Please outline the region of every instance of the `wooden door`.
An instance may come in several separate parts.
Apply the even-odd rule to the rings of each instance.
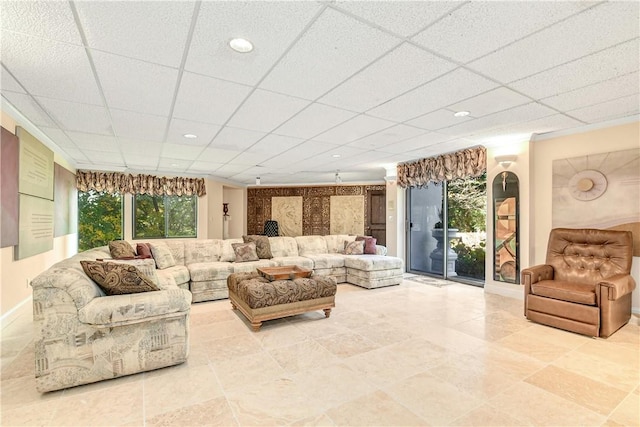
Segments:
[[[379,245],[386,245],[386,190],[373,190],[368,193],[367,205],[368,207],[367,223],[365,225],[365,233],[376,238]]]

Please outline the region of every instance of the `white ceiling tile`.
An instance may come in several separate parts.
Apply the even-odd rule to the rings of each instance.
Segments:
[[[159,1],[155,2],[137,1],[79,1],[74,3],[84,29],[88,45],[93,48],[155,63],[176,67],[180,65],[194,8],[194,1]]]
[[[337,1],[336,6],[382,27],[405,37],[412,35],[429,25],[462,3],[458,1],[402,1],[384,2],[378,1],[374,2],[370,1]]]
[[[439,130],[440,133],[456,136],[460,136],[471,135],[480,131],[508,126],[514,124],[539,118],[552,115],[557,112],[545,106],[533,102],[528,104],[519,106],[511,109],[499,112],[476,119],[457,125],[445,128]]]
[[[32,97],[28,95],[16,92],[10,92],[2,91],[2,102],[8,102],[12,105],[26,117],[36,126],[40,126],[57,127],[57,126],[54,122]]]
[[[200,146],[191,146],[179,144],[175,144],[165,143],[163,146],[161,156],[165,158],[172,158],[184,160],[196,160],[201,152],[205,149]]]
[[[190,166],[187,171],[193,173],[205,173],[210,174],[218,169],[224,165],[221,163],[198,161],[194,161]]]
[[[222,125],[231,115],[251,91],[250,87],[186,72],[183,75],[174,111],[174,117],[189,120]]]
[[[213,141],[211,145],[212,148],[235,151],[241,151],[253,145],[257,141],[266,135],[265,133],[225,126],[220,132]]]
[[[4,67],[0,67],[0,87],[4,93],[7,91],[13,92],[26,93],[16,80],[6,71]]]
[[[504,87],[500,87],[490,91],[449,106],[449,109],[455,111],[469,111],[471,116],[477,118],[513,107],[531,102],[531,99]]]
[[[88,162],[88,159],[80,149],[64,147],[63,150],[70,158],[76,162]],[[78,167],[78,165],[75,166]]]
[[[42,38],[80,45],[82,41],[77,29],[71,9],[68,2],[48,1],[2,1],[1,6],[2,19],[0,25],[3,30],[7,30],[34,35]],[[4,33],[2,39],[6,38]]]
[[[219,2],[202,2],[185,69],[202,74],[250,85],[255,85],[262,78],[315,15],[321,6],[315,2],[263,2],[247,1]],[[245,54],[235,52],[228,45],[229,40],[238,37],[246,38],[253,43],[254,49],[251,53]]]
[[[207,148],[200,156],[198,159],[200,161],[212,162],[217,163],[225,163],[237,157],[241,152],[216,148]]]
[[[379,148],[379,151],[391,153],[403,153],[452,139],[451,136],[440,134],[435,132],[431,132],[425,134],[383,147]]]
[[[151,156],[142,154],[122,153],[125,160],[125,163],[128,168],[135,169],[156,168],[159,160],[157,156]]]
[[[640,107],[640,99],[638,93],[632,95],[590,106],[570,111],[567,114],[580,120],[590,123],[638,114]]]
[[[422,147],[412,151],[406,154],[412,159],[416,159],[440,155],[457,151],[461,149],[468,148],[476,144],[465,140],[456,139],[437,143],[430,146]]]
[[[275,157],[260,163],[261,165],[266,167],[285,168],[290,165],[300,161],[314,157],[322,153],[328,152],[335,149],[339,146],[335,144],[330,144],[325,142],[307,141]]]
[[[639,2],[607,2],[592,8],[578,15],[552,26],[471,63],[470,67],[504,82],[514,81],[592,53],[639,36],[638,13]],[[540,49],[544,49],[544,54],[540,54]]]
[[[373,134],[349,143],[348,145],[353,147],[371,149],[385,146],[426,133],[425,130],[410,126],[400,124],[385,129]]]
[[[305,141],[302,139],[272,134],[270,134],[265,137],[247,149],[246,151],[252,153],[258,153],[268,157],[274,156],[298,145]]]
[[[120,153],[120,146],[118,140],[112,135],[106,135],[78,132],[68,131],[67,134],[78,148],[104,152],[109,152]]]
[[[180,144],[198,146],[203,146],[208,145],[221,128],[221,126],[181,119],[176,119],[174,118],[171,123],[167,137],[166,142],[174,144]],[[197,138],[185,138],[184,134],[192,134],[197,136]]]
[[[111,115],[115,132],[119,138],[125,138],[138,139],[157,142],[162,142],[164,137],[167,121],[166,117],[144,114],[121,110],[111,109]]]
[[[455,64],[439,58],[412,45],[405,43],[380,59],[321,98],[319,102],[347,109],[363,112],[437,77],[455,68]]]
[[[487,145],[488,146],[496,143],[501,144],[508,140],[522,140],[522,135],[541,134],[556,131],[562,129],[569,129],[584,125],[584,123],[569,117],[563,114],[555,114],[550,116],[528,121],[507,125],[509,126],[477,133],[473,135],[466,137],[466,139]]]
[[[177,81],[178,71],[171,68],[109,54],[93,51],[92,55],[101,84],[109,107],[149,114],[168,115],[171,105]]]
[[[136,155],[143,155],[149,158],[154,158],[156,164],[161,152],[163,144],[139,139],[125,138],[119,137],[122,151],[126,158],[127,154]]]
[[[37,97],[38,101],[49,114],[49,115],[55,119],[63,130],[109,135],[113,135],[106,109],[101,106],[82,104],[47,98]]]
[[[314,99],[326,92],[394,46],[400,40],[330,9],[326,9],[323,13],[295,45],[271,71],[259,86],[263,88],[308,99]]]
[[[283,135],[307,139],[315,136],[343,122],[356,115],[356,113],[323,105],[322,104],[314,103],[294,117],[273,131]]]
[[[107,157],[104,151],[96,150],[90,150],[84,149],[82,150],[85,155],[90,161],[98,164],[107,165],[112,165],[117,166],[122,165],[123,161],[122,155],[118,152],[110,152]]]
[[[369,135],[378,131],[394,126],[394,122],[368,116],[363,114],[355,117],[314,138],[314,140],[328,142],[336,144],[344,144]]]
[[[191,165],[192,161],[190,160],[185,160],[170,158],[161,157],[158,166],[158,170],[166,173],[173,172],[183,172]]]
[[[588,86],[541,100],[542,103],[564,111],[576,109],[600,103],[640,92],[640,77],[638,72],[634,72],[623,76]]]
[[[236,164],[243,165],[253,166],[260,165],[265,158],[264,154],[260,153],[254,153],[246,151],[232,160],[230,163]]]
[[[467,3],[413,38],[415,42],[462,63],[478,58],[527,35],[595,4],[595,2],[546,2],[542,8],[539,2],[507,2],[476,1]]]
[[[71,140],[65,132],[57,128],[53,128],[42,126],[37,127],[46,134],[58,147],[65,148],[78,148],[75,143]]]
[[[252,168],[251,166],[234,164],[226,164],[222,166],[215,170],[216,175],[224,177],[228,177],[245,171]]]
[[[392,100],[367,112],[370,115],[397,121],[404,121],[444,107],[494,88],[499,85],[487,79],[464,69],[459,68],[408,93]]]
[[[102,105],[102,101],[95,83],[95,80],[83,47],[69,44],[65,44],[12,32],[9,37],[2,37],[1,50],[2,63],[26,89],[30,93],[34,95],[96,105]]]
[[[636,39],[565,64],[512,83],[509,86],[536,99],[544,98],[576,89],[599,82],[627,74],[638,70],[640,65],[640,41]]]
[[[454,116],[454,111],[447,109],[441,109],[418,117],[415,119],[408,121],[407,124],[429,130],[435,130],[461,123],[473,119],[473,117],[469,116],[458,117]]]
[[[309,105],[310,101],[304,100],[259,89],[256,89],[233,116],[229,121],[229,125],[242,128],[265,132],[269,132],[287,120],[306,106]]]

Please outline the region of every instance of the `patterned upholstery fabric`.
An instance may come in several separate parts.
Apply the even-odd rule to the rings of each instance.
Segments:
[[[297,236],[295,238],[298,245],[299,256],[304,256],[316,254],[325,254],[329,253],[325,239],[321,236]]]
[[[375,255],[386,256],[388,252],[388,250],[386,246],[378,245],[376,243],[376,250]]]
[[[264,233],[266,236],[273,237],[279,236],[279,231],[278,222],[274,220],[266,220],[264,226]]]
[[[256,270],[256,268],[263,267],[273,267],[278,265],[271,260],[258,260],[256,261],[245,262],[239,263],[233,263],[232,266],[234,272],[251,272]]]
[[[145,259],[122,260],[112,260],[108,262],[130,265],[135,267],[143,274],[151,280],[155,285],[159,285],[159,280],[156,267],[155,261],[151,258],[143,258]]]
[[[348,268],[353,268],[367,271],[380,270],[384,270],[396,268],[402,268],[403,266],[402,260],[399,258],[390,257],[374,255],[368,255],[361,257],[345,257],[345,266]]]
[[[314,266],[314,263],[312,259],[306,257],[294,256],[290,256],[286,257],[275,257],[270,260],[274,262],[279,266],[286,266],[295,265],[304,268],[308,269],[313,270]]]
[[[325,297],[329,297],[335,295],[337,288],[335,280],[330,277],[299,278],[294,280],[280,280],[271,282],[255,273],[251,273],[238,276],[237,274],[230,276],[227,283],[230,291],[234,292],[241,299],[252,309],[272,306],[276,305],[308,300]]]
[[[335,268],[344,268],[345,264],[345,257],[340,254],[318,254],[314,255],[308,255],[306,256],[314,262],[314,269]]]
[[[364,249],[364,254],[370,254],[375,255],[376,253],[376,247],[377,239],[369,236],[360,236],[356,237],[356,242],[361,240],[365,242]]]
[[[345,242],[345,246],[344,253],[346,255],[362,255],[364,252],[365,241],[354,241],[352,242]]]
[[[190,279],[189,271],[187,267],[183,265],[175,265],[177,266],[170,267],[163,270],[158,270],[158,275],[162,272],[166,272],[172,275],[174,279],[178,286],[184,283],[188,283]]]
[[[256,250],[256,244],[252,242],[250,243],[236,243],[232,244],[236,256],[235,261],[236,263],[243,262],[255,261],[259,260]]]
[[[148,243],[137,243],[136,246],[136,251],[139,257],[140,256],[146,258],[153,258],[152,254],[151,249]]]
[[[344,253],[345,241],[351,242],[355,240],[356,236],[352,236],[344,234],[338,235],[330,235],[322,236],[326,242],[327,246],[327,253]]]
[[[163,269],[175,266],[176,262],[170,249],[165,243],[161,242],[156,242],[154,243],[149,243],[154,258],[157,266],[159,269]]]
[[[164,242],[167,246],[171,252],[174,259],[176,265],[185,265],[185,254],[184,252],[185,248],[185,244],[183,241],[179,241],[171,239]]]
[[[215,239],[199,239],[195,240],[185,241],[184,246],[184,263],[187,265],[194,263],[203,263],[220,261],[221,249],[221,244],[219,240]]]
[[[209,262],[205,263],[197,263],[189,264],[188,267],[190,278],[192,282],[196,282],[205,281],[225,279],[231,274],[233,273],[233,265],[229,263],[217,262]]]
[[[298,246],[295,238],[286,236],[281,236],[277,237],[268,237],[272,254],[274,258],[281,257],[295,256],[299,256],[298,250]]]
[[[269,238],[266,236],[252,235],[242,236],[244,243],[248,243],[253,242],[256,246],[256,250],[257,254],[260,259],[269,259],[273,258],[270,246]]]
[[[132,246],[128,242],[121,240],[116,241],[112,241],[108,244],[110,252],[111,257],[115,259],[120,258],[131,258],[137,256]]]
[[[233,250],[232,244],[237,243],[244,243],[242,239],[226,239],[220,241],[221,246],[220,261],[225,262],[234,262],[236,257],[234,249]]]
[[[126,265],[109,262],[87,261],[79,261],[85,272],[107,295],[117,295],[156,291],[160,289],[148,277],[143,274],[133,265]]]

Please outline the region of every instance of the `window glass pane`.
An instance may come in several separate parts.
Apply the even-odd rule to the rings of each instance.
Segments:
[[[165,217],[164,196],[138,195],[134,195],[134,239],[153,238],[161,238],[165,237]]]
[[[78,247],[79,251],[84,251],[88,249],[108,244],[109,241],[123,239],[123,211],[122,198],[120,194],[101,193],[91,190],[92,191],[78,193]]]
[[[196,200],[197,196],[169,196],[166,198],[167,204],[167,222],[168,226],[167,233],[167,237],[196,237],[196,214],[197,210],[196,205]]]

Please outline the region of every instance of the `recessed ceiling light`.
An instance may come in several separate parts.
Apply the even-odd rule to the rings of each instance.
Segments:
[[[184,134],[183,137],[189,139],[193,139],[197,138],[197,135],[188,133],[186,134]]]
[[[234,50],[240,53],[247,53],[252,51],[253,49],[253,44],[249,41],[245,39],[241,38],[236,38],[229,41],[229,46]]]
[[[333,154],[332,157],[335,158],[339,158],[342,156],[339,154]]]
[[[177,163],[171,163],[171,167],[177,167],[180,165]]]
[[[459,112],[455,112],[454,115],[456,117],[464,117],[469,115],[471,113],[468,111],[457,111]]]

